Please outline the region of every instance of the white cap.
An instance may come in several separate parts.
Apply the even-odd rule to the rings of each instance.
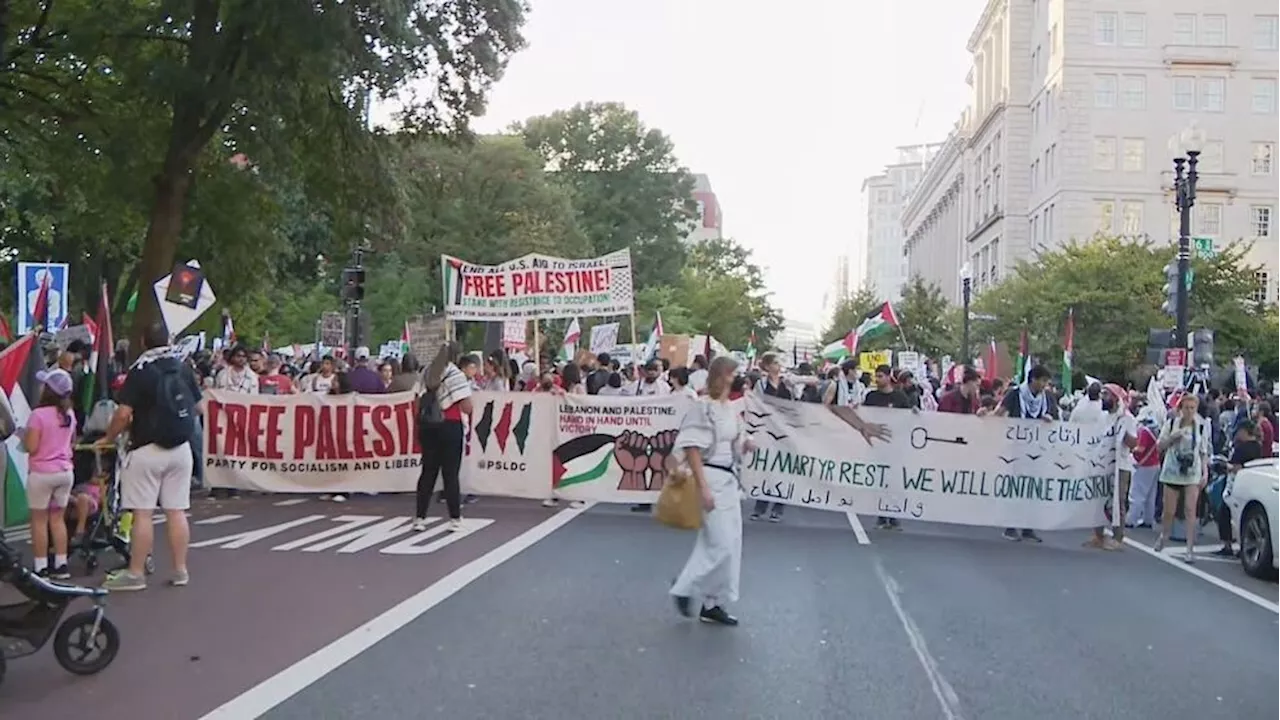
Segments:
[[[370,351],[368,347],[362,346],[355,349],[355,360],[366,360],[370,358]]]

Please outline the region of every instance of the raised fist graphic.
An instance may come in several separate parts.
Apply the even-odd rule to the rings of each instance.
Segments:
[[[614,454],[615,459],[621,471],[621,477],[617,490],[641,491],[645,490],[645,478],[648,467],[648,456],[649,442],[647,438],[631,430],[626,430],[615,439]]]
[[[650,480],[648,490],[661,490],[664,484],[667,473],[666,462],[671,453],[678,435],[678,430],[666,430],[655,434],[650,440],[651,453],[649,457]]]

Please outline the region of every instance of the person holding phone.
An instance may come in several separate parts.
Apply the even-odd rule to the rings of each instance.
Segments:
[[[1182,499],[1186,539],[1186,551],[1183,558],[1188,565],[1194,562],[1194,543],[1198,528],[1197,511],[1200,494],[1207,482],[1210,428],[1209,421],[1199,415],[1199,399],[1193,392],[1180,396],[1175,414],[1163,424],[1158,444],[1164,455],[1160,477],[1163,488],[1163,512],[1161,520],[1161,530],[1154,547],[1157,552],[1162,551],[1166,539],[1170,534],[1179,498]]]

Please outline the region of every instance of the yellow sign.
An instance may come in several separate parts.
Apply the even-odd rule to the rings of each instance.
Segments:
[[[892,355],[892,350],[880,350],[882,351],[864,352],[860,353],[859,358],[859,372],[874,373],[876,368],[881,365],[891,365]]]

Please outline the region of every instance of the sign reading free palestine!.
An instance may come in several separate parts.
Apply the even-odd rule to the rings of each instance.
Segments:
[[[542,319],[595,316],[604,317],[630,314],[634,307],[631,258],[628,248],[597,258],[572,260],[531,254],[495,266],[475,265],[451,256],[442,256],[445,310],[450,319],[468,321],[502,321],[514,319]]]

